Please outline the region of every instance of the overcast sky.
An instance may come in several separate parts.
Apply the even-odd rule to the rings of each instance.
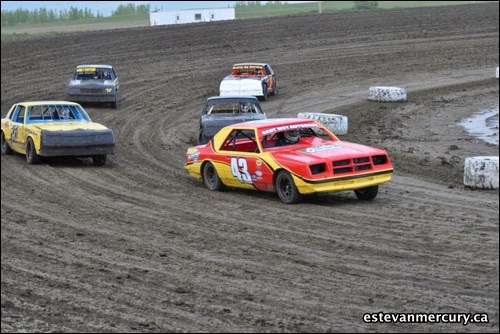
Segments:
[[[90,8],[95,15],[98,11],[105,16],[110,16],[113,10],[114,10],[121,4],[135,3],[135,5],[150,4],[150,9],[153,10],[157,9],[161,10],[184,9],[218,8],[223,8],[234,7],[236,1],[1,1],[1,10],[15,10],[19,8],[31,10],[42,8],[50,9],[58,11],[62,9],[68,9],[72,6],[78,8]]]

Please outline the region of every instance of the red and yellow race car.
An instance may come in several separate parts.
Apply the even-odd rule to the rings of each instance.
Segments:
[[[353,190],[358,198],[364,200],[372,200],[378,195],[378,186],[391,180],[393,169],[389,156],[385,150],[339,140],[336,136],[314,120],[304,119],[269,119],[240,123],[225,127],[218,132],[208,144],[192,147],[187,150],[185,167],[191,176],[202,180],[209,190],[222,190],[226,187],[231,187],[276,192],[283,202],[289,204],[298,202],[305,194]]]

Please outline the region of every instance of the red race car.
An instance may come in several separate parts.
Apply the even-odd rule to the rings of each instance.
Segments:
[[[193,147],[187,150],[185,167],[191,176],[202,180],[209,190],[222,190],[226,187],[253,189],[264,191],[276,192],[283,202],[289,204],[299,202],[302,195],[323,192],[335,192],[353,189],[358,199],[371,200],[377,196],[378,186],[391,180],[393,169],[388,153],[384,150],[342,141],[314,120],[304,119],[268,119],[235,124],[222,128],[207,144]]]

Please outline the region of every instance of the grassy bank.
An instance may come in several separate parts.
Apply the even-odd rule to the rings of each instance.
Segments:
[[[142,14],[131,14],[116,16],[84,19],[71,21],[56,21],[48,23],[38,24],[30,24],[2,27],[1,41],[7,41],[21,39],[44,37],[79,31],[115,29],[148,26],[149,24],[149,19],[148,15]],[[312,3],[285,4],[275,4],[257,5],[236,7],[235,14],[237,19],[280,16],[288,15],[311,14],[318,13],[319,6],[318,2],[310,2]],[[378,1],[378,9],[405,8],[437,6],[459,5],[471,3],[471,1]],[[323,1],[321,5],[323,13],[340,11],[355,10],[354,1]],[[482,1],[473,1],[477,3]]]
[[[318,2],[313,2],[309,3],[289,4],[272,4],[236,7],[236,18],[251,18],[290,15],[318,13],[319,7]],[[457,5],[470,4],[472,1],[378,1],[378,9],[408,8]],[[321,5],[323,13],[329,12],[355,10],[354,1],[323,1]]]

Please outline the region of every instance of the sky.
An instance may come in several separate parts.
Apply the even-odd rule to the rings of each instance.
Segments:
[[[15,10],[19,8],[31,10],[42,8],[58,11],[64,9],[68,9],[73,6],[79,9],[87,8],[91,9],[94,14],[100,13],[105,16],[110,16],[113,11],[121,4],[125,5],[132,2],[134,5],[149,4],[151,10],[195,9],[210,8],[226,8],[235,6],[236,1],[1,1],[1,10]]]

